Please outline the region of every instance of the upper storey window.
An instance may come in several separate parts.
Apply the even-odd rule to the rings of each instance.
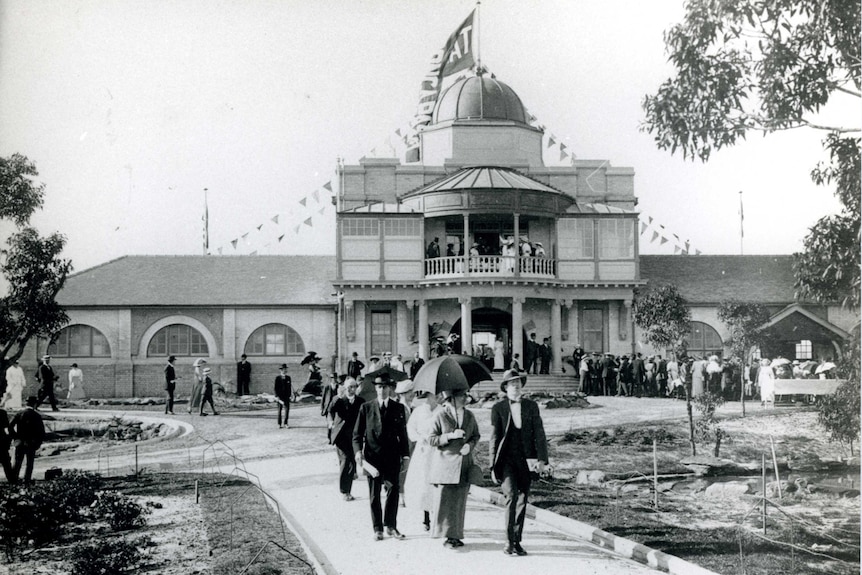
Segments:
[[[599,223],[598,233],[599,253],[599,259],[630,259],[634,257],[634,220],[626,219],[600,219]]]
[[[574,259],[593,259],[595,254],[594,243],[594,224],[592,220],[588,219],[563,219],[559,221],[558,236],[560,248],[560,253],[565,253],[567,257]]]
[[[351,218],[342,220],[342,236],[379,236],[379,223],[377,219],[373,218]]]
[[[422,220],[415,218],[398,218],[396,219],[386,219],[384,222],[384,235],[390,237],[416,237],[421,236],[423,232],[422,227]]]

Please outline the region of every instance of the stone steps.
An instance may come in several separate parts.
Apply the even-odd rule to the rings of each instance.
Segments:
[[[562,394],[576,391],[579,384],[577,379],[570,375],[566,374],[558,375],[528,375],[526,390],[530,392],[542,391],[547,393]],[[477,384],[472,388],[473,394],[481,397],[488,393],[499,391],[502,378],[502,373],[494,372],[494,381],[484,381]]]

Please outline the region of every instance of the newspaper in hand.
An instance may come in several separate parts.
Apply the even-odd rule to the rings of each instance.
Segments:
[[[363,459],[362,467],[366,474],[373,478],[379,477],[380,473],[378,469],[367,461]]]

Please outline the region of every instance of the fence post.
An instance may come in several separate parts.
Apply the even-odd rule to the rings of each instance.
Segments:
[[[767,507],[766,490],[766,476],[765,459],[765,455],[766,454],[762,453],[762,520],[762,526],[764,534],[765,535],[767,531],[766,518]]]
[[[658,509],[658,483],[657,460],[657,440],[653,437],[653,456],[654,478],[654,506],[657,511]]]

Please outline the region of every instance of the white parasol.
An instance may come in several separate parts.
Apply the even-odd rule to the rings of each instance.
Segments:
[[[827,361],[819,365],[816,369],[814,374],[820,374],[832,370],[836,368],[835,364]]]

